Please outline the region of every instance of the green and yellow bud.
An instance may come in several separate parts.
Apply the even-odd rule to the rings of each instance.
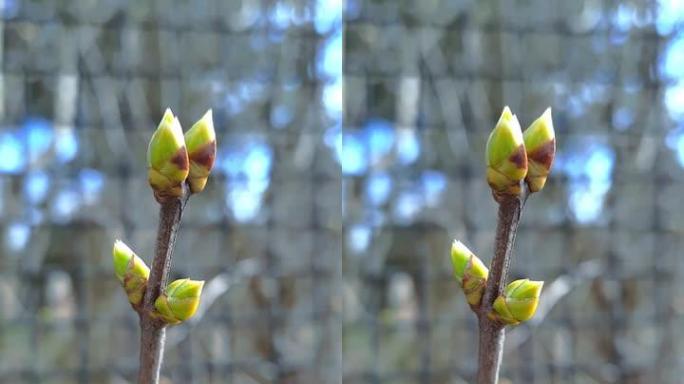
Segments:
[[[141,258],[136,255],[126,244],[119,240],[116,240],[112,251],[114,268],[116,276],[122,284],[131,304],[136,305],[140,303],[144,295],[150,271],[148,267]]]
[[[547,108],[544,113],[529,126],[523,134],[527,157],[529,164],[529,168],[525,179],[528,185],[530,192],[536,192],[542,189],[544,186],[554,160],[556,150],[555,135],[552,118],[551,108]]]
[[[485,288],[488,275],[488,270],[481,260],[470,251],[464,244],[459,241],[454,241],[451,250],[451,258],[455,277],[461,285],[468,302],[471,306],[480,304]]]
[[[517,117],[511,113],[510,109],[506,106],[503,111],[500,118],[488,139],[486,147],[487,180],[495,196],[508,195],[521,195],[521,182],[527,174],[527,159],[522,132]]]
[[[516,325],[532,318],[537,308],[541,291],[543,286],[543,281],[532,281],[528,279],[522,279],[511,282],[505,289],[503,294],[496,299],[493,305],[492,312],[489,313],[489,317],[508,325]]]
[[[185,133],[185,141],[187,148],[190,165],[188,180],[189,187],[192,193],[197,193],[202,191],[206,184],[209,175],[214,164],[216,152],[216,140],[211,109],[209,109],[200,120],[193,125],[190,130]]]
[[[174,280],[173,282],[168,285],[163,293],[159,296],[155,302],[155,307],[158,311],[157,315],[168,324],[178,324],[192,317],[195,313],[199,305],[201,292],[205,281],[198,281],[187,279]]]
[[[154,191],[155,198],[161,203],[168,199],[180,197],[182,193],[182,184],[187,178],[189,171],[189,161],[182,130],[179,121],[168,107],[157,129],[150,140],[147,153],[148,173],[148,181]]]

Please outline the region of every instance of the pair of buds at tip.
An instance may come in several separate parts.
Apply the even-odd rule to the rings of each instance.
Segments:
[[[451,250],[451,259],[455,278],[460,283],[467,300],[471,306],[479,305],[482,299],[486,285],[488,274],[488,269],[481,260],[470,251],[464,244],[459,241],[454,241]]]
[[[512,282],[506,287],[503,294],[496,298],[493,304],[492,310],[488,315],[491,319],[496,320],[506,325],[516,325],[532,318],[536,311],[539,301],[539,299],[543,285],[543,281],[534,281],[527,279],[520,279]]]
[[[161,203],[167,200],[180,197],[183,193],[182,184],[187,182],[191,193],[197,193],[203,190],[210,172],[214,165],[216,149],[216,140],[211,109],[207,111],[184,135],[178,118],[167,108],[157,129],[150,140],[147,153],[148,175],[148,181],[154,191],[155,198]]]
[[[488,138],[486,149],[487,180],[495,196],[508,195],[519,196],[522,192],[520,183],[524,180],[527,184],[530,192],[537,192],[543,188],[551,168],[555,154],[555,135],[550,107],[523,132],[516,116],[511,111],[507,105],[503,110],[498,122]]]
[[[198,281],[185,278],[174,281],[167,286],[165,290],[155,301],[156,314],[168,324],[178,324],[191,318],[196,312],[200,302],[200,295],[205,281]]]
[[[129,302],[134,305],[140,304],[145,292],[150,272],[149,268],[142,259],[135,254],[126,244],[119,240],[116,240],[112,252],[114,268],[116,276],[123,286],[128,298]]]

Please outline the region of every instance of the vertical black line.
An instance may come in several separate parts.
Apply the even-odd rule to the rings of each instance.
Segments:
[[[618,382],[625,382],[628,378],[626,369],[624,352],[620,345],[624,338],[628,327],[622,294],[626,285],[622,262],[614,249],[614,244],[619,235],[619,227],[614,218],[614,213],[616,190],[616,175],[619,171],[615,169],[610,176],[612,185],[605,199],[603,209],[604,217],[608,217],[609,250],[607,255],[608,271],[608,281],[614,280],[619,288],[619,293],[607,293],[615,295],[609,298],[609,332],[612,345],[611,357],[612,363],[616,365],[618,370]],[[621,164],[618,144],[614,140],[610,148],[615,154],[615,164]],[[609,4],[604,3],[602,13],[604,19],[609,20],[612,13]],[[607,32],[604,38],[609,41],[611,34],[615,33],[612,22],[607,25]],[[617,71],[618,77],[622,68],[622,62],[617,62]]]
[[[80,260],[79,265],[75,266],[74,276],[77,279],[76,284],[78,291],[77,299],[78,311],[75,325],[76,333],[78,334],[80,358],[78,376],[79,383],[84,384],[89,383],[89,377],[90,353],[89,349],[90,335],[90,326],[88,318],[88,307],[87,270],[85,266],[87,265],[87,260]],[[83,255],[80,255],[81,259],[83,259]]]
[[[288,373],[283,368],[280,355],[276,341],[280,332],[282,332],[280,295],[287,282],[279,273],[280,268],[279,259],[272,249],[275,245],[273,240],[273,235],[277,227],[271,210],[269,213],[266,224],[267,238],[269,242],[266,248],[267,270],[267,275],[272,282],[275,289],[268,301],[267,313],[269,361],[273,363],[275,369],[274,384],[282,383],[286,378]],[[274,203],[274,197],[277,192],[267,194],[262,205],[273,208]],[[273,146],[273,152],[272,164],[278,164],[276,159],[278,156],[277,145],[273,145],[270,135],[266,135],[265,139],[269,140],[269,145]],[[265,26],[262,31],[262,37],[266,42],[272,30],[270,21],[265,24]],[[270,5],[268,1],[262,0],[260,5],[264,15],[268,14]],[[275,187],[272,179],[271,181],[271,188]],[[277,69],[277,62],[275,66]]]
[[[319,287],[319,269],[315,260],[318,253],[318,237],[323,235],[323,231],[317,232],[318,227],[317,194],[317,179],[315,174],[316,170],[315,164],[320,141],[323,130],[316,134],[316,140],[314,144],[313,155],[309,170],[308,180],[310,184],[311,201],[310,220],[309,226],[311,233],[311,245],[309,257],[309,271],[312,285],[311,296],[312,309],[311,318],[315,333],[317,338],[315,344],[316,353],[314,357],[313,366],[319,367],[320,371],[315,374],[321,381],[325,374],[323,367],[323,362],[325,351],[325,342],[327,330],[319,314],[319,308],[327,308],[325,301],[319,299],[319,290],[326,292],[326,287]],[[314,68],[316,67],[318,54],[319,54],[318,39],[314,38],[312,42],[314,54],[309,63]],[[321,89],[320,77],[316,76],[314,81],[313,92],[318,97],[315,99],[320,101]],[[317,16],[316,7],[312,8],[312,19],[316,20]],[[315,107],[322,108],[319,101]],[[330,293],[335,292],[331,288]],[[333,280],[327,279],[329,283]]]
[[[224,325],[227,331],[228,336],[228,340],[226,340],[228,351],[229,361],[225,363],[225,368],[217,370],[219,375],[223,375],[229,384],[234,382],[234,369],[233,371],[234,355],[233,340],[235,339],[234,332],[236,330],[236,326],[234,322],[233,310],[232,305],[230,300],[225,300],[225,304],[227,308],[227,313],[225,317],[220,317],[225,321]],[[221,241],[225,241],[225,249],[230,249],[230,240],[229,235],[231,226],[228,216],[228,211],[227,209],[222,216],[220,226],[225,231],[226,237]],[[224,186],[225,190],[224,195],[229,193],[228,181]],[[221,262],[221,248],[219,248],[218,261],[220,265]],[[235,257],[233,264],[238,261]]]
[[[651,171],[652,199],[652,225],[653,241],[652,264],[653,293],[651,297],[655,303],[655,311],[652,323],[657,328],[660,341],[660,348],[653,371],[653,375],[646,379],[656,382],[664,382],[668,376],[667,366],[675,360],[671,357],[676,354],[676,350],[671,350],[673,344],[671,307],[672,297],[672,281],[678,275],[676,270],[671,270],[669,258],[664,260],[661,256],[671,252],[663,245],[669,240],[662,223],[662,219],[659,208],[660,192],[670,183],[659,179],[658,171]],[[652,98],[651,106],[663,105],[658,98],[661,93],[662,81],[656,81],[653,89],[649,90]],[[667,40],[658,35],[657,42],[654,46],[655,51],[653,56],[654,60],[653,65],[657,65],[662,43]],[[659,8],[657,0],[653,0],[648,3],[655,20],[658,20]],[[654,164],[659,164],[660,151],[657,151]],[[663,134],[659,139],[664,139]]]
[[[431,360],[432,335],[431,328],[431,320],[429,314],[430,280],[429,272],[430,252],[422,252],[421,263],[417,281],[418,291],[418,317],[416,325],[417,329],[417,333],[421,341],[420,344],[422,348],[420,355],[420,366],[418,374],[421,383],[428,384],[432,383]]]
[[[39,383],[42,381],[42,377],[41,372],[39,368],[41,364],[40,342],[41,335],[42,331],[40,320],[36,317],[32,317],[27,321],[32,325],[33,331],[31,334],[31,344],[32,356],[36,356],[35,366],[31,367],[29,372],[27,376],[31,378],[31,382],[35,383]]]
[[[429,251],[429,243],[422,245],[427,248],[425,252],[421,252],[419,271],[417,277],[417,291],[418,317],[416,325],[418,337],[421,341],[420,363],[418,376],[420,383],[430,384],[432,380],[431,363],[432,336],[429,309],[430,287],[431,287],[430,274],[431,253]],[[419,90],[422,88],[424,74],[429,71],[425,65],[424,60],[419,60],[418,64],[419,70],[419,74],[418,78],[420,82]],[[425,239],[429,241],[431,233],[427,231]],[[411,125],[418,125],[418,121],[412,121]],[[417,102],[420,106],[420,97],[424,96],[420,94]],[[422,130],[421,134],[426,134]]]

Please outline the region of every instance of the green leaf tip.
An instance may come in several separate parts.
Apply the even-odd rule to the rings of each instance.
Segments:
[[[522,279],[511,282],[505,289],[504,293],[495,300],[492,310],[489,315],[490,318],[495,319],[507,325],[516,325],[532,318],[536,311],[543,286],[543,281],[534,281],[527,279]]]
[[[543,114],[532,123],[525,131],[523,135],[529,164],[528,172],[525,179],[530,192],[537,192],[543,188],[551,169],[555,156],[556,148],[555,133],[553,124],[551,108],[550,107],[545,110]]]
[[[472,306],[480,304],[485,287],[488,275],[488,269],[481,260],[468,249],[462,242],[456,240],[452,243],[451,252],[451,258],[455,277],[460,284],[468,302]]]
[[[114,271],[117,278],[121,283],[128,297],[130,303],[136,305],[140,303],[144,294],[149,276],[150,270],[143,260],[134,253],[126,244],[117,239],[114,244],[112,252]]]
[[[174,281],[168,285],[163,293],[159,296],[155,302],[155,307],[157,311],[157,315],[168,324],[178,324],[189,319],[195,314],[200,302],[200,296],[204,285],[204,281],[198,281],[185,278]]]
[[[214,165],[216,154],[216,139],[213,121],[212,109],[209,109],[185,134],[185,142],[187,147],[190,164],[188,183],[192,193],[196,193],[200,192],[204,189],[209,175]]]
[[[180,197],[182,193],[182,184],[187,178],[189,171],[189,159],[181,126],[177,117],[167,108],[157,129],[153,134],[148,146],[147,156],[148,174],[149,185],[154,189],[155,198],[160,202],[170,198]]]
[[[489,136],[486,147],[487,181],[496,197],[503,194],[517,195],[521,193],[520,184],[527,174],[528,166],[523,136],[517,117],[511,111],[506,105],[495,127]]]

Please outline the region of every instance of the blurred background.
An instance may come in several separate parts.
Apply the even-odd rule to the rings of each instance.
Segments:
[[[524,128],[551,105],[559,148],[551,177],[544,191],[531,197],[524,212],[509,279],[528,277],[547,281],[536,319],[507,333],[502,376],[504,383],[681,383],[684,372],[684,265],[680,251],[684,245],[684,124],[684,3],[680,1],[500,1],[436,1],[348,0],[345,5],[343,192],[344,232],[344,294],[343,375],[347,383],[471,383],[476,367],[476,322],[451,274],[448,252],[453,238],[462,240],[487,262],[492,258],[496,208],[484,179],[484,144],[504,105],[510,105]]]
[[[119,237],[150,263],[159,211],[146,181],[145,153],[148,141],[167,105],[173,109],[186,129],[212,107],[218,142],[217,163],[206,190],[189,201],[174,257],[172,278],[187,277],[208,280],[197,320],[169,330],[162,376],[165,383],[337,383],[341,374],[341,301],[338,295],[341,275],[341,179],[339,157],[341,139],[342,1],[304,0],[90,1],[1,0],[0,5],[0,347],[0,383],[133,383],[138,363],[138,322],[111,270],[111,246]]]

